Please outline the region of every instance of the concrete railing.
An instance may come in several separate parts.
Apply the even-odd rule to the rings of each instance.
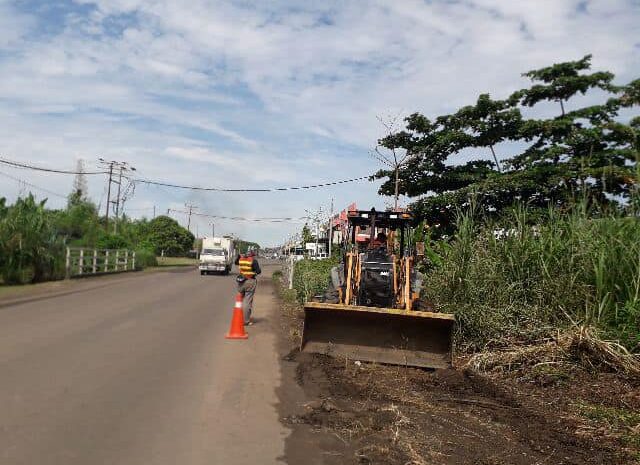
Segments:
[[[135,270],[136,256],[135,251],[130,251],[126,249],[115,249],[111,250],[103,249],[96,249],[72,247],[67,247],[66,254],[66,278],[85,275],[129,271]]]

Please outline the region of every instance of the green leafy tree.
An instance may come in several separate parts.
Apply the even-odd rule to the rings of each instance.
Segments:
[[[244,254],[248,252],[249,250],[253,250],[257,251],[260,250],[260,246],[258,243],[247,241],[241,240],[237,240],[235,245],[239,252],[239,253]]]
[[[578,61],[562,63],[524,73],[535,82],[531,88],[520,90],[505,100],[492,100],[486,93],[480,96],[475,105],[464,107],[450,115],[439,116],[433,120],[417,113],[406,118],[406,128],[388,136],[381,143],[403,148],[412,155],[399,174],[401,192],[411,197],[421,197],[410,205],[416,216],[434,226],[433,235],[450,234],[455,228],[454,217],[459,209],[468,205],[473,199],[485,216],[499,216],[516,202],[526,202],[529,206],[544,208],[553,205],[568,208],[578,200],[585,200],[596,208],[621,208],[637,190],[637,132],[632,125],[619,121],[618,112],[622,108],[640,104],[640,79],[623,86],[612,85],[613,74],[606,72],[589,73],[590,55]],[[455,164],[454,156],[463,151],[467,155],[476,153],[477,149],[490,149],[496,168],[499,167],[494,147],[505,142],[519,142],[508,148],[526,146],[524,150],[513,153],[502,163],[501,172],[494,169],[494,165],[480,156],[463,164]],[[545,101],[560,103],[560,115],[547,119],[523,119],[517,105],[532,106]],[[567,109],[566,105],[574,95],[588,92],[592,88],[610,93],[603,103],[575,109]],[[387,179],[379,191],[384,195],[393,195],[394,177],[390,171],[380,171],[374,177]]]
[[[306,243],[314,242],[315,241],[314,237],[311,232],[310,229],[306,223],[303,227],[302,232],[302,238],[303,244]]]
[[[514,98],[522,97],[522,104],[531,107],[542,101],[555,101],[559,103],[562,116],[566,115],[564,104],[572,97],[578,93],[586,94],[591,88],[599,88],[603,90],[613,90],[611,82],[615,76],[609,72],[599,72],[588,74],[580,73],[583,71],[590,70],[592,55],[586,55],[581,60],[558,63],[548,67],[529,71],[523,74],[537,84],[528,89],[522,90],[514,94]]]
[[[498,171],[502,171],[495,152],[495,145],[508,140],[517,140],[519,136],[519,130],[522,123],[522,117],[519,109],[514,107],[517,99],[503,100],[492,100],[488,94],[481,94],[475,105],[464,107],[449,119],[449,124],[452,128],[470,135],[472,137],[466,138],[467,146],[477,148],[489,148]],[[463,146],[458,148],[466,148]]]
[[[565,204],[577,197],[602,205],[610,203],[611,199],[628,197],[631,186],[629,176],[630,164],[634,164],[633,135],[628,126],[616,121],[619,109],[637,103],[634,83],[620,87],[612,85],[613,74],[608,72],[584,73],[590,66],[591,55],[587,55],[579,61],[562,63],[524,73],[535,82],[540,81],[544,83],[516,92],[512,98],[522,97],[522,104],[531,106],[544,101],[559,101],[562,113],[554,118],[543,120],[529,120],[522,125],[521,132],[523,140],[534,142],[524,152],[513,157],[508,163],[512,170],[526,173],[539,182],[540,187],[533,198],[526,198],[534,203],[546,203]],[[578,93],[584,94],[592,89],[601,89],[614,94],[605,103],[568,111],[563,104]]]
[[[45,208],[46,199],[40,202],[35,201],[34,195],[30,194],[26,197],[18,199],[13,206],[7,209],[3,198],[0,204],[0,260],[2,277],[5,283],[38,282],[55,278],[62,274],[62,243],[58,238]]]
[[[175,256],[179,256],[187,254],[191,249],[195,239],[192,233],[179,225],[177,221],[167,216],[159,216],[148,222],[148,235],[143,239],[148,244],[152,246],[156,254],[159,255],[164,251],[164,255]]]

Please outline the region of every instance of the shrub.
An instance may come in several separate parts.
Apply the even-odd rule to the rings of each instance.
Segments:
[[[99,237],[96,243],[96,247],[100,249],[109,249],[113,250],[118,249],[131,249],[131,244],[126,238],[121,235],[117,234],[111,234],[105,233]]]
[[[339,262],[337,257],[332,259],[316,260],[301,260],[295,263],[293,282],[293,288],[295,289],[298,301],[302,303],[317,295],[324,293],[328,287],[330,282],[330,270]]]
[[[136,267],[135,265],[136,270],[140,270],[149,267],[158,266],[157,258],[155,254],[152,250],[144,249],[140,249],[135,251],[136,255]]]

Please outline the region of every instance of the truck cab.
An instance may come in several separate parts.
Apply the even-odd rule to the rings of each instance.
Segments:
[[[213,272],[227,274],[230,272],[235,256],[233,242],[228,238],[217,238],[204,238],[200,255],[199,269],[202,276]]]

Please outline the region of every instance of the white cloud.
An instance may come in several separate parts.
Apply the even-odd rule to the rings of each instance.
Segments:
[[[357,176],[377,169],[367,152],[383,132],[376,115],[420,111],[432,116],[453,110],[487,91],[499,98],[528,83],[519,74],[536,67],[593,53],[594,68],[613,70],[623,82],[639,76],[640,8],[635,0],[549,0],[530,2],[503,0],[470,0],[446,2],[364,0],[291,3],[278,0],[248,4],[194,0],[188,3],[166,0],[77,0],[83,11],[70,10],[65,17],[52,19],[41,11],[18,11],[20,4],[0,0],[0,151],[9,157],[70,165],[74,157],[96,158],[97,154],[129,158],[149,177],[184,182],[212,178],[223,171],[225,185],[234,184],[234,175],[256,185],[297,183]],[[327,194],[307,192],[269,204],[259,197],[241,205],[248,215],[261,216],[258,210],[286,211],[288,215]],[[380,204],[372,184],[339,192],[344,203],[355,197]],[[53,32],[38,33],[38,26],[59,21]],[[138,192],[140,204],[148,205],[150,194],[142,189]],[[93,183],[92,190],[100,192],[100,182]],[[162,201],[174,202],[166,192]],[[182,200],[186,194],[172,193]]]

